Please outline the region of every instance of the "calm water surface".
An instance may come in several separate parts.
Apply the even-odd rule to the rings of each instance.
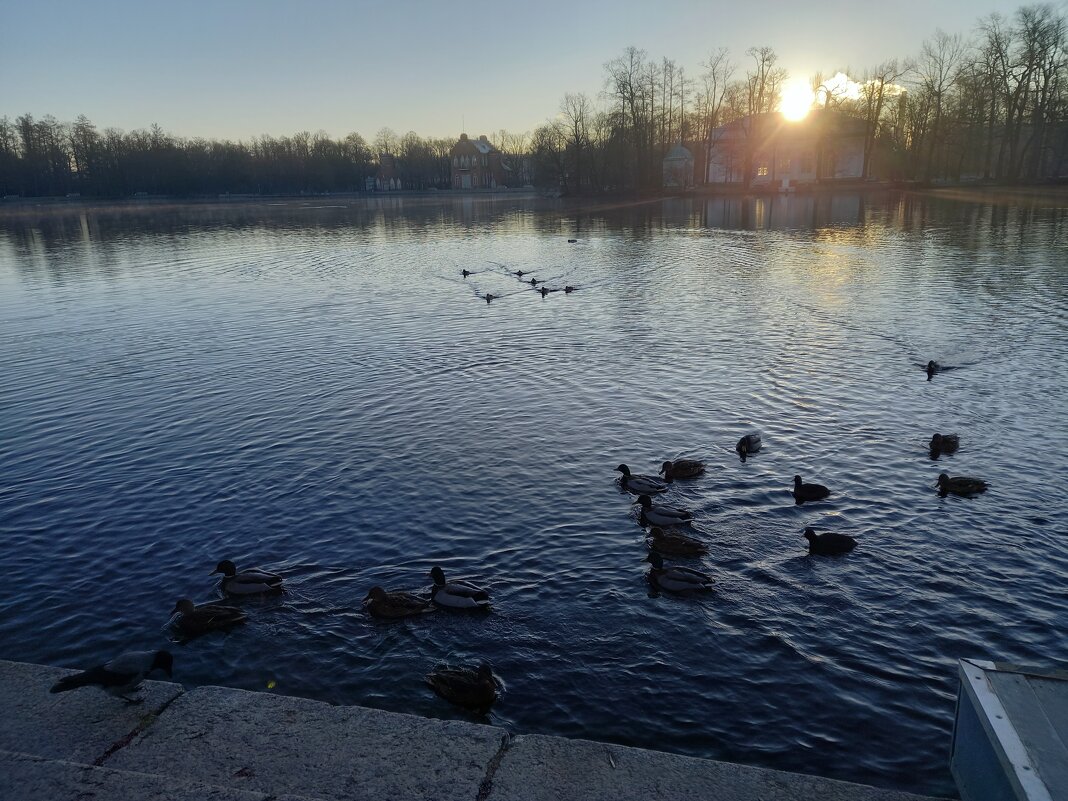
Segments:
[[[167,645],[166,619],[177,598],[212,599],[218,592],[209,572],[223,558],[283,571],[291,591],[278,600],[248,601],[249,625],[175,646],[177,680],[280,692],[440,717],[464,717],[421,684],[435,662],[490,658],[507,689],[488,720],[519,731],[578,736],[941,794],[955,793],[947,765],[959,657],[976,656],[1064,667],[1068,645],[1066,333],[1066,204],[846,196],[586,207],[517,198],[293,201],[244,206],[41,212],[0,219],[0,656],[78,667],[125,648]],[[670,490],[669,501],[694,509],[710,555],[691,564],[714,574],[718,590],[699,600],[649,596],[643,533],[612,469],[622,461],[642,473],[677,455],[706,459],[708,475]],[[439,613],[388,625],[368,618],[359,605],[370,585],[426,590],[432,564],[489,587],[496,609],[482,618]],[[853,534],[861,545],[845,559],[807,558],[804,525]],[[933,483],[941,470],[988,479],[992,489],[978,499],[939,498]],[[788,491],[795,472],[833,488],[830,502],[795,507]],[[935,430],[961,433],[960,452],[932,462],[924,445]],[[541,297],[509,274],[518,269],[578,292]],[[765,450],[742,464],[732,444],[751,428],[764,432]],[[957,368],[928,381],[920,366],[932,358]]]

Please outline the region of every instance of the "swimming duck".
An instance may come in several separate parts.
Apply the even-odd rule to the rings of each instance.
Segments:
[[[648,541],[649,545],[653,550],[671,555],[689,556],[707,553],[707,546],[697,539],[675,530],[652,527]]]
[[[490,303],[497,296],[487,293],[485,297],[485,302]]]
[[[447,608],[466,609],[487,609],[491,606],[488,592],[468,582],[460,581],[446,582],[443,570],[438,566],[434,566],[429,574],[435,582],[431,592],[431,599],[436,605]]]
[[[659,472],[664,474],[666,478],[673,479],[680,479],[696,477],[704,473],[705,467],[703,462],[695,460],[684,459],[675,461],[664,461]]]
[[[183,635],[194,636],[216,630],[224,630],[245,622],[247,618],[245,612],[238,608],[216,604],[195,605],[190,599],[180,599],[172,611],[173,619],[170,626]]]
[[[552,291],[545,287],[541,287],[539,291],[540,291],[541,295],[543,298]]]
[[[461,272],[462,276],[465,278],[473,274],[469,271],[465,269],[464,268]]]
[[[667,526],[678,525],[692,522],[693,518],[692,513],[686,510],[674,507],[653,505],[650,498],[647,494],[643,494],[637,499],[642,508],[641,515],[641,522],[661,526]]]
[[[670,482],[656,477],[638,474],[632,474],[626,464],[620,464],[615,470],[622,473],[621,484],[626,490],[640,494],[653,494],[665,491]]]
[[[137,690],[149,674],[156,670],[162,670],[170,679],[172,675],[173,657],[171,653],[165,650],[157,651],[134,651],[121,653],[110,661],[82,672],[63,677],[50,688],[50,693],[61,693],[85,686],[95,686],[114,696],[119,697],[129,703],[141,703],[143,699],[128,698],[128,694]]]
[[[813,528],[807,526],[804,530],[804,537],[809,541],[809,553],[817,555],[840,555],[852,550],[857,544],[856,539],[850,536],[832,532],[825,532],[818,535]]]
[[[758,452],[762,445],[760,433],[750,433],[741,437],[736,446],[736,450],[739,455],[744,456]]]
[[[426,676],[426,681],[437,694],[451,703],[482,715],[487,714],[498,696],[498,686],[489,663],[483,662],[476,668],[463,666],[459,667],[437,666]]]
[[[925,368],[926,373],[929,381],[934,377],[932,376],[943,368],[938,363],[931,359],[927,364]]]
[[[568,243],[577,243],[578,240],[576,239],[567,239]]]
[[[238,572],[234,563],[229,560],[224,560],[218,564],[215,570],[211,574],[221,573],[224,577],[221,583],[222,592],[232,595],[244,595],[282,592],[284,588],[282,584],[283,580],[279,575],[256,568],[251,568]]]
[[[713,581],[710,576],[702,572],[685,567],[674,565],[670,567],[665,567],[662,557],[658,552],[652,550],[646,559],[652,566],[647,576],[648,580],[656,588],[675,593],[684,593],[712,590]]]
[[[930,449],[932,456],[936,457],[941,454],[953,454],[959,448],[959,435],[955,434],[941,434],[937,433],[932,436],[930,443]]]
[[[535,278],[531,278],[529,284],[530,282],[531,286],[536,287],[536,285],[540,282]]]
[[[809,501],[814,501],[823,499],[830,495],[830,490],[825,486],[818,484],[804,484],[800,476],[795,475],[794,480],[794,488],[793,493],[796,503],[799,504]]]
[[[373,586],[363,601],[363,605],[372,616],[388,619],[398,619],[431,611],[430,601],[411,593],[402,591],[385,591],[381,586]]]
[[[974,478],[960,476],[952,478],[942,472],[938,477],[937,484],[943,497],[950,493],[961,496],[968,496],[985,492],[988,487],[987,482]]]
[[[565,293],[571,293],[575,291],[576,287],[568,285],[565,285],[564,290]]]
[[[514,272],[514,275],[521,278],[525,274],[523,270],[519,270]]]

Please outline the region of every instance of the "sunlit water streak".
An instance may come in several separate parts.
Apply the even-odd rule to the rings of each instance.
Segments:
[[[29,215],[0,220],[0,564],[0,653],[9,659],[88,665],[122,648],[166,644],[164,624],[176,598],[213,598],[210,570],[223,557],[285,572],[290,590],[283,598],[245,601],[251,621],[241,629],[177,646],[176,679],[281,692],[441,717],[461,717],[420,683],[437,661],[490,658],[508,688],[489,720],[518,730],[592,738],[943,794],[955,792],[946,766],[959,656],[1061,664],[1068,642],[1065,383],[1065,211],[1054,206],[844,197],[685,201],[594,210],[532,200],[378,200]],[[705,458],[709,474],[671,489],[670,499],[697,512],[696,531],[712,548],[698,563],[717,579],[717,591],[702,600],[649,595],[644,535],[611,470],[622,460],[641,473],[676,455]],[[426,589],[432,564],[489,586],[496,609],[485,617],[436,613],[411,622],[380,624],[359,606],[369,586]],[[857,535],[861,547],[844,559],[807,558],[800,530],[807,524]],[[939,471],[985,477],[993,488],[979,499],[938,498],[933,485]],[[833,487],[831,501],[797,508],[788,493],[794,473]],[[960,453],[932,462],[924,445],[935,430],[962,433]],[[764,432],[765,450],[742,464],[731,448],[753,426]],[[541,296],[510,273],[521,269],[573,294]],[[921,367],[930,357],[956,368],[927,381]]]

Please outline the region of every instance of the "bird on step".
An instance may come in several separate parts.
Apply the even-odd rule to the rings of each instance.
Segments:
[[[679,479],[692,478],[703,474],[705,470],[705,466],[703,462],[696,460],[684,459],[675,461],[664,461],[659,472],[669,479]]]
[[[421,614],[432,611],[429,600],[408,592],[400,591],[385,591],[381,586],[373,586],[363,601],[363,605],[372,616],[388,619],[397,619]]]
[[[937,482],[941,496],[945,497],[948,493],[960,496],[969,496],[985,492],[988,487],[987,482],[979,479],[961,476],[951,477],[942,472],[938,477]]]
[[[824,499],[830,495],[830,490],[825,486],[818,484],[804,484],[800,475],[795,475],[793,495],[797,504],[801,504],[808,501],[814,501]]]
[[[490,664],[483,662],[476,667],[451,667],[439,664],[426,677],[426,681],[437,694],[451,703],[482,715],[487,714],[498,696],[498,686]]]
[[[124,652],[108,662],[79,673],[63,677],[51,687],[50,693],[61,693],[85,686],[97,687],[112,695],[123,699],[128,703],[140,703],[143,699],[129,698],[128,695],[138,689],[149,674],[156,670],[162,670],[170,679],[172,675],[173,657],[171,653],[165,650],[157,651],[138,651]]]
[[[172,611],[171,626],[180,633],[187,636],[194,636],[216,630],[226,630],[247,620],[247,614],[240,609],[226,605],[212,604],[195,605],[190,599],[180,599]]]
[[[756,453],[760,450],[762,444],[760,433],[750,433],[741,437],[736,446],[737,453],[744,458],[745,456]]]
[[[662,557],[658,552],[652,550],[646,559],[652,566],[647,576],[648,580],[655,588],[674,593],[685,593],[706,591],[712,589],[713,583],[711,576],[696,570],[676,565],[665,567]]]
[[[622,473],[621,484],[626,490],[639,494],[653,494],[662,492],[668,489],[670,482],[657,477],[641,474],[632,474],[626,464],[620,464],[615,470]]]
[[[446,582],[444,571],[438,566],[434,566],[430,572],[435,584],[431,591],[431,599],[437,606],[454,609],[488,609],[490,605],[490,599],[487,591],[465,581]]]
[[[644,494],[639,496],[638,502],[641,506],[641,523],[659,526],[669,526],[680,525],[692,522],[694,516],[687,510],[671,506],[653,505],[649,495]]]
[[[832,532],[825,532],[818,535],[813,528],[807,526],[804,530],[804,537],[809,541],[809,554],[829,556],[843,554],[852,550],[857,544],[856,539],[850,536]]]

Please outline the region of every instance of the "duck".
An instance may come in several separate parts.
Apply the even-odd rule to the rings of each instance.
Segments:
[[[638,497],[638,502],[641,506],[641,521],[652,525],[667,526],[679,525],[692,522],[693,516],[691,512],[680,508],[665,506],[653,505],[648,494],[643,494]]]
[[[195,605],[190,599],[181,599],[175,603],[171,625],[179,633],[189,636],[193,636],[217,630],[224,630],[243,623],[248,619],[246,613],[239,608],[217,604],[209,604]]]
[[[537,278],[531,278],[529,282],[531,286],[536,287],[539,282]]]
[[[705,469],[704,463],[700,461],[687,459],[673,461],[664,461],[659,471],[664,474],[666,478],[675,479],[680,479],[696,477],[704,473]]]
[[[674,593],[683,593],[707,591],[713,588],[713,580],[708,574],[689,568],[675,565],[665,568],[662,555],[653,550],[646,559],[652,566],[647,576],[650,583],[658,589]]]
[[[576,239],[568,239],[567,242],[570,243],[577,243],[578,240]]]
[[[465,269],[462,269],[461,273],[464,278],[469,277],[472,273],[472,272]]]
[[[121,653],[107,662],[84,671],[63,677],[50,688],[50,693],[62,693],[86,686],[96,687],[131,704],[141,703],[144,699],[130,698],[129,695],[139,689],[148,675],[157,670],[164,672],[168,678],[172,678],[173,655],[164,649],[156,651],[130,651]]]
[[[708,550],[707,546],[695,538],[678,531],[654,526],[651,530],[648,542],[652,550],[672,555],[688,556],[705,554]]]
[[[486,715],[498,697],[498,688],[496,679],[488,662],[482,662],[477,667],[437,665],[426,677],[426,681],[437,694],[451,703],[482,715]]]
[[[818,484],[804,484],[800,475],[795,475],[793,493],[796,504],[824,499],[830,495],[830,490],[825,486]]]
[[[485,297],[485,302],[486,300],[487,304],[491,302],[497,297],[491,294],[487,293]]]
[[[401,591],[385,591],[381,586],[373,586],[363,600],[363,605],[372,616],[387,619],[399,619],[432,611],[430,601],[412,593]]]
[[[987,482],[975,478],[959,476],[951,477],[942,472],[938,477],[937,482],[942,497],[951,493],[960,496],[968,496],[983,493],[988,487]]]
[[[854,549],[858,541],[850,536],[832,532],[825,532],[818,535],[812,527],[805,527],[803,536],[809,541],[809,554],[829,556],[844,554]]]
[[[446,582],[445,575],[442,569],[438,566],[434,566],[430,572],[435,584],[431,591],[431,599],[437,606],[456,609],[487,609],[491,606],[488,592],[468,582],[462,581]]]
[[[220,573],[224,576],[221,583],[221,587],[224,593],[232,595],[245,595],[283,592],[283,580],[280,575],[256,568],[250,568],[239,572],[233,562],[229,560],[219,562],[212,574]]]
[[[943,368],[936,361],[930,360],[925,367],[925,371],[927,375],[929,381],[934,377],[932,376]]]
[[[523,270],[518,270],[513,273],[518,277],[521,278],[525,274]]]
[[[639,474],[632,474],[626,464],[620,464],[615,470],[622,473],[621,483],[624,489],[640,494],[650,495],[665,491],[671,482],[657,477]]]
[[[568,294],[573,292],[576,291],[576,287],[569,285],[565,285],[563,292],[568,293]]]
[[[762,445],[760,433],[750,433],[741,437],[736,446],[736,450],[738,454],[744,457],[759,451]]]
[[[957,451],[959,444],[959,435],[955,434],[945,434],[935,433],[930,440],[930,449],[932,456],[936,457],[941,454],[952,454]]]
[[[543,298],[547,296],[547,294],[549,294],[551,290],[546,287],[543,286],[538,290]]]

